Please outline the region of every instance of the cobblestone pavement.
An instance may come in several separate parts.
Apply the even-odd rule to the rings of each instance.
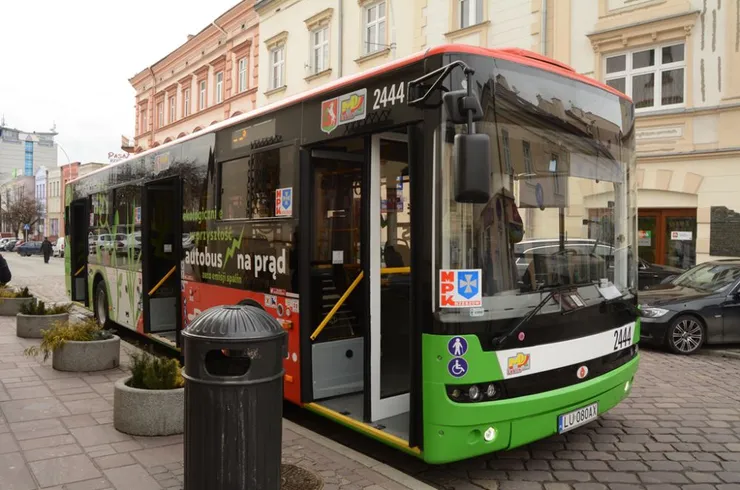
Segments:
[[[127,374],[123,369],[94,373],[66,373],[53,370],[48,362],[44,364],[23,355],[24,348],[39,342],[15,337],[15,318],[0,317],[0,490],[98,490],[109,489],[126,490],[181,489],[183,484],[183,436],[149,438],[130,436],[116,431],[113,425],[113,383]],[[325,490],[402,490],[431,488],[411,477],[284,420],[283,435],[283,460],[311,471],[323,480]],[[122,342],[122,364],[127,365],[128,353],[134,348]]]

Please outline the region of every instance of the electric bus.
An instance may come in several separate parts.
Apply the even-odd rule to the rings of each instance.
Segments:
[[[489,49],[456,44],[438,46],[268,105],[142,152],[68,183],[65,195],[67,288],[72,299],[90,308],[100,323],[134,330],[179,350],[181,330],[207,308],[228,303],[265,308],[289,334],[284,380],[285,399],[431,463],[444,463],[523,445],[592,422],[628,396],[638,366],[639,312],[636,301],[637,249],[634,107],[629,97],[554,60],[521,49]],[[524,239],[556,239],[559,246],[517,256],[514,246]],[[602,216],[605,226],[591,226],[592,215]],[[580,237],[585,244],[564,247]]]

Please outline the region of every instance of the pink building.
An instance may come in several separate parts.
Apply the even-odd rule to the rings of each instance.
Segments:
[[[136,92],[135,153],[171,141],[238,114],[251,110],[255,107],[258,77],[257,62],[259,44],[258,33],[259,20],[254,8],[254,0],[244,0],[220,16],[194,36],[190,35],[185,43],[162,59],[143,70],[129,80]]]

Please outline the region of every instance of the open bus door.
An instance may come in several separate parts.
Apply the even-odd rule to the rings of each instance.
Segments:
[[[89,215],[88,198],[74,200],[68,207],[68,223],[69,249],[65,251],[70,260],[71,288],[71,300],[89,306],[88,283],[88,263],[90,247],[88,233]]]
[[[156,181],[145,184],[143,188],[142,211],[142,267],[144,332],[158,334],[171,340],[176,340],[179,346],[179,327],[181,323],[180,301],[181,287],[180,259],[182,255],[181,197],[180,180],[176,177]]]
[[[306,243],[311,244],[308,272],[310,283],[302,286],[302,295],[309,294],[312,389],[310,408],[379,430],[396,443],[408,446],[412,423],[410,411],[412,330],[411,325],[411,234],[408,143],[406,133],[383,133],[371,137],[344,139],[310,152],[307,202],[310,209]]]

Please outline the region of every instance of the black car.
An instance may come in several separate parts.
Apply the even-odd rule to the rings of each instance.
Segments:
[[[697,265],[665,284],[656,285],[638,294],[641,312],[641,341],[654,344],[666,345],[673,353],[687,355],[697,352],[704,343],[711,344],[740,342],[740,259],[727,259],[707,262]]]
[[[520,280],[520,286],[524,283],[524,279],[531,262],[541,257],[552,256],[559,251],[559,239],[533,239],[520,242],[515,245],[516,265]],[[649,263],[639,258],[638,269],[638,289],[644,289],[661,283],[681,274],[684,270],[673,267]],[[609,269],[613,268],[612,258],[614,253],[613,247],[605,243],[598,243],[593,239],[570,238],[564,241],[565,248],[570,254],[587,256],[593,254],[609,263]],[[613,274],[609,274],[610,279]]]
[[[642,290],[649,288],[655,285],[666,283],[686,271],[675,267],[650,263],[640,258],[638,265],[638,288]]]

